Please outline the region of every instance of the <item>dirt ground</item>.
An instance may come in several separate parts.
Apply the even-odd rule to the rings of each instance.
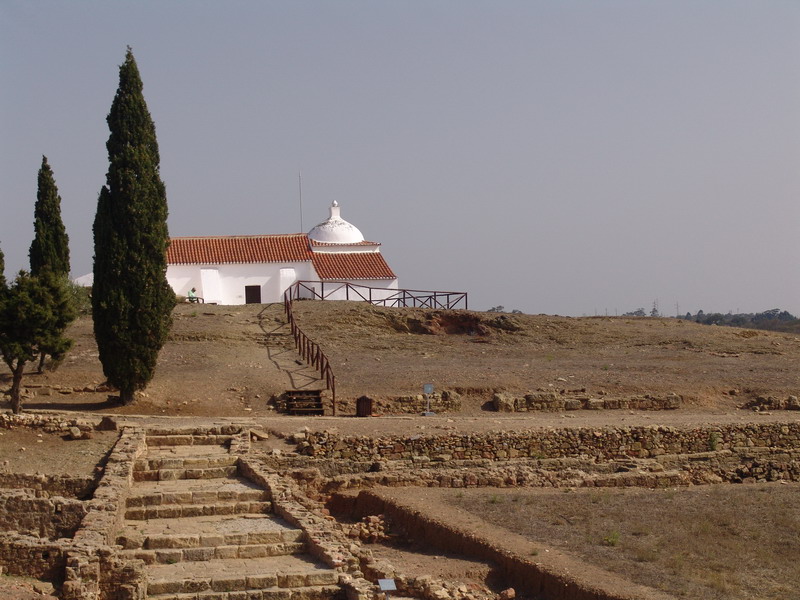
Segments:
[[[756,413],[739,407],[757,396],[800,395],[800,338],[791,335],[702,325],[675,319],[586,317],[582,318],[377,308],[365,304],[336,302],[299,302],[294,309],[300,326],[329,356],[337,378],[337,397],[345,408],[338,417],[289,417],[275,413],[268,400],[288,389],[321,386],[314,373],[297,359],[280,305],[218,306],[178,305],[171,337],[162,351],[154,380],[132,406],[120,407],[101,386],[104,381],[89,318],[81,318],[69,330],[76,346],[56,372],[26,373],[23,384],[29,393],[23,408],[115,414],[139,423],[209,424],[232,420],[286,435],[304,427],[360,435],[516,430],[544,427],[584,427],[778,421],[800,421],[800,411]],[[598,502],[582,492],[480,490],[457,497],[435,496],[436,511],[490,536],[520,544],[520,551],[601,576],[608,568],[657,573],[650,585],[660,585],[678,565],[717,564],[713,558],[689,552],[704,523],[713,523],[706,547],[727,553],[728,533],[750,552],[733,559],[741,570],[755,573],[749,580],[720,566],[706,575],[705,588],[673,588],[684,597],[725,598],[788,598],[797,580],[798,569],[771,558],[781,549],[797,564],[796,486],[769,485],[775,493],[760,493],[756,486],[723,486],[726,491],[713,504],[697,495],[626,491],[619,498],[611,494]],[[47,434],[0,430],[0,470],[91,475],[113,443],[115,433],[96,433],[92,440],[69,441]],[[502,414],[486,410],[493,392],[523,393],[535,390],[615,396],[676,393],[684,397],[683,408],[673,411],[584,411]],[[375,546],[375,551],[407,573],[425,572],[441,578],[492,586],[489,566],[461,557],[426,553],[417,548]],[[368,418],[354,418],[354,399],[364,394],[380,400],[421,393],[423,383],[462,394],[462,411],[432,416],[383,414]],[[654,533],[629,531],[621,516],[667,522],[683,513],[694,516],[681,528],[683,537],[657,540],[671,552],[653,553]],[[433,505],[435,490],[403,489],[395,493]],[[770,578],[764,565],[781,573],[777,584],[757,584]],[[10,375],[4,365],[0,366],[0,388],[9,387]],[[764,522],[764,515],[788,515],[785,522]],[[0,597],[27,600],[27,596],[10,596],[0,587]],[[720,507],[720,511],[701,512],[700,505]],[[273,438],[269,448],[289,446]],[[795,532],[795,541],[786,541],[783,532]],[[774,533],[766,540],[756,529]]]
[[[0,576],[0,597],[4,600],[58,600],[55,596],[46,593],[42,594],[37,590],[45,591],[51,589],[48,584],[24,577],[6,575]]]
[[[679,393],[687,404],[683,412],[731,414],[746,401],[760,395],[782,397],[800,394],[800,338],[791,335],[697,324],[676,319],[605,317],[583,318],[381,308],[360,302],[296,302],[295,313],[302,328],[329,356],[336,376],[338,400],[347,406],[343,414],[354,414],[354,399],[364,394],[379,400],[421,393],[423,383],[433,383],[437,391],[454,390],[463,394],[461,417],[499,417],[482,409],[496,390],[522,394],[536,389],[616,396]],[[173,331],[161,353],[155,377],[133,406],[121,407],[108,400],[109,391],[94,391],[104,380],[89,317],[82,317],[69,329],[76,346],[58,370],[40,375],[28,371],[23,383],[31,393],[24,406],[30,409],[83,410],[123,414],[218,417],[271,417],[270,397],[291,388],[322,387],[313,370],[300,364],[283,318],[282,305],[202,306],[184,304],[176,307]],[[9,374],[4,364],[0,368],[0,385],[9,383]]]
[[[721,485],[659,490],[629,489],[565,490],[482,490],[464,494],[443,494],[442,502],[461,508],[491,523],[520,534],[546,548],[557,548],[640,584],[650,586],[680,597],[714,600],[742,600],[746,599],[783,600],[800,589],[800,512],[794,509],[800,486],[794,483],[744,486]]]
[[[796,565],[800,550],[800,513],[794,508],[800,483],[744,485],[722,485],[656,490],[632,489],[473,489],[469,490],[414,488],[378,492],[427,515],[499,544],[502,549],[557,571],[568,572],[591,585],[601,585],[607,590],[629,589],[628,581],[639,585],[642,598],[701,598],[711,600],[789,600],[800,587],[800,568]],[[373,555],[384,558],[406,574],[434,569],[444,578],[497,589],[491,576],[491,566],[428,550],[421,555],[380,544],[372,544]]]
[[[118,432],[93,432],[91,439],[70,440],[66,437],[27,429],[20,428],[11,430],[0,429],[0,472],[54,475],[69,475],[75,477],[93,477],[97,468],[102,463],[118,437]]]

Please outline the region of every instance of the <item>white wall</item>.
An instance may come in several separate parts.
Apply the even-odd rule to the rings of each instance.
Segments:
[[[258,285],[261,289],[261,303],[279,302],[283,300],[283,292],[292,282],[288,282],[289,269],[294,269],[295,279],[317,279],[317,275],[310,262],[281,263],[230,264],[216,265],[168,265],[167,278],[176,294],[185,296],[193,286],[197,291],[197,295],[209,303],[233,305],[245,303],[245,286]],[[218,287],[218,291],[204,288],[200,270],[217,269],[219,285],[206,287]],[[204,277],[207,283],[213,279],[207,270]],[[283,278],[280,276],[283,268]]]

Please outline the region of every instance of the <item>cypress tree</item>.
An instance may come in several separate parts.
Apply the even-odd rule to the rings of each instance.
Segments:
[[[69,241],[61,216],[61,200],[55,182],[53,172],[44,155],[38,176],[37,199],[34,210],[34,226],[35,236],[29,250],[31,275],[35,277],[43,276],[47,270],[58,278],[67,279],[70,270]],[[48,354],[56,360],[52,365],[57,365],[60,352],[60,343],[50,348],[45,341],[40,346],[41,352],[38,364],[38,372],[42,374]],[[65,307],[66,312],[60,321],[64,327],[53,339],[58,341],[73,318],[74,309]]]
[[[132,403],[135,391],[144,388],[153,376],[159,351],[165,342],[172,322],[171,313],[175,303],[175,296],[166,279],[166,252],[169,241],[167,225],[167,205],[165,187],[160,178],[160,161],[155,129],[142,92],[142,82],[130,46],[119,72],[119,85],[107,119],[110,135],[106,145],[110,162],[105,185],[100,191],[94,226],[94,280],[92,296],[95,335],[104,372],[110,383],[119,389],[122,404]]]
[[[38,184],[37,199],[34,211],[34,224],[35,236],[29,251],[31,274],[37,276],[45,269],[50,269],[54,274],[68,276],[70,271],[69,240],[62,220],[60,207],[61,201],[55,182],[52,170],[48,163],[44,155],[38,175]]]

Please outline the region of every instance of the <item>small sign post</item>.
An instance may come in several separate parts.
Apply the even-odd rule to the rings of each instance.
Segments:
[[[430,398],[434,391],[434,385],[431,383],[427,383],[423,385],[423,393],[426,397],[427,401],[427,410],[423,414],[423,416],[433,416],[436,414],[430,410]]]
[[[396,584],[394,579],[379,579],[378,582],[380,590],[384,592],[385,600],[389,600],[389,592],[397,590]]]

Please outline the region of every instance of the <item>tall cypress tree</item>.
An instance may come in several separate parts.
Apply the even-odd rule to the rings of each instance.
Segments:
[[[34,224],[35,236],[29,251],[31,274],[37,276],[45,269],[49,269],[56,275],[68,276],[70,271],[69,240],[61,216],[61,200],[55,182],[52,170],[47,161],[44,155],[38,175],[38,186],[37,199],[34,211]]]
[[[61,200],[55,182],[53,172],[44,155],[38,174],[37,199],[34,210],[34,226],[35,236],[29,251],[31,276],[44,278],[46,270],[56,278],[65,280],[58,286],[65,285],[70,270],[69,241],[61,216]],[[46,341],[38,345],[41,351],[38,364],[38,372],[42,374],[48,354],[55,358],[54,366],[58,364],[58,357],[63,355],[59,345],[49,347]],[[68,312],[61,321],[63,328],[52,338],[58,341],[75,315],[72,307],[64,307]],[[52,285],[56,282],[42,281],[46,285]]]
[[[166,279],[166,252],[169,241],[167,225],[167,205],[165,187],[160,178],[160,161],[155,129],[142,92],[142,82],[130,46],[119,72],[119,86],[107,119],[110,135],[106,145],[110,163],[105,186],[100,191],[94,226],[95,255],[92,300],[95,335],[104,372],[110,383],[119,389],[122,402],[127,404],[133,401],[135,391],[144,388],[153,376],[159,351],[165,342],[172,322],[171,313],[175,303],[175,296]]]

